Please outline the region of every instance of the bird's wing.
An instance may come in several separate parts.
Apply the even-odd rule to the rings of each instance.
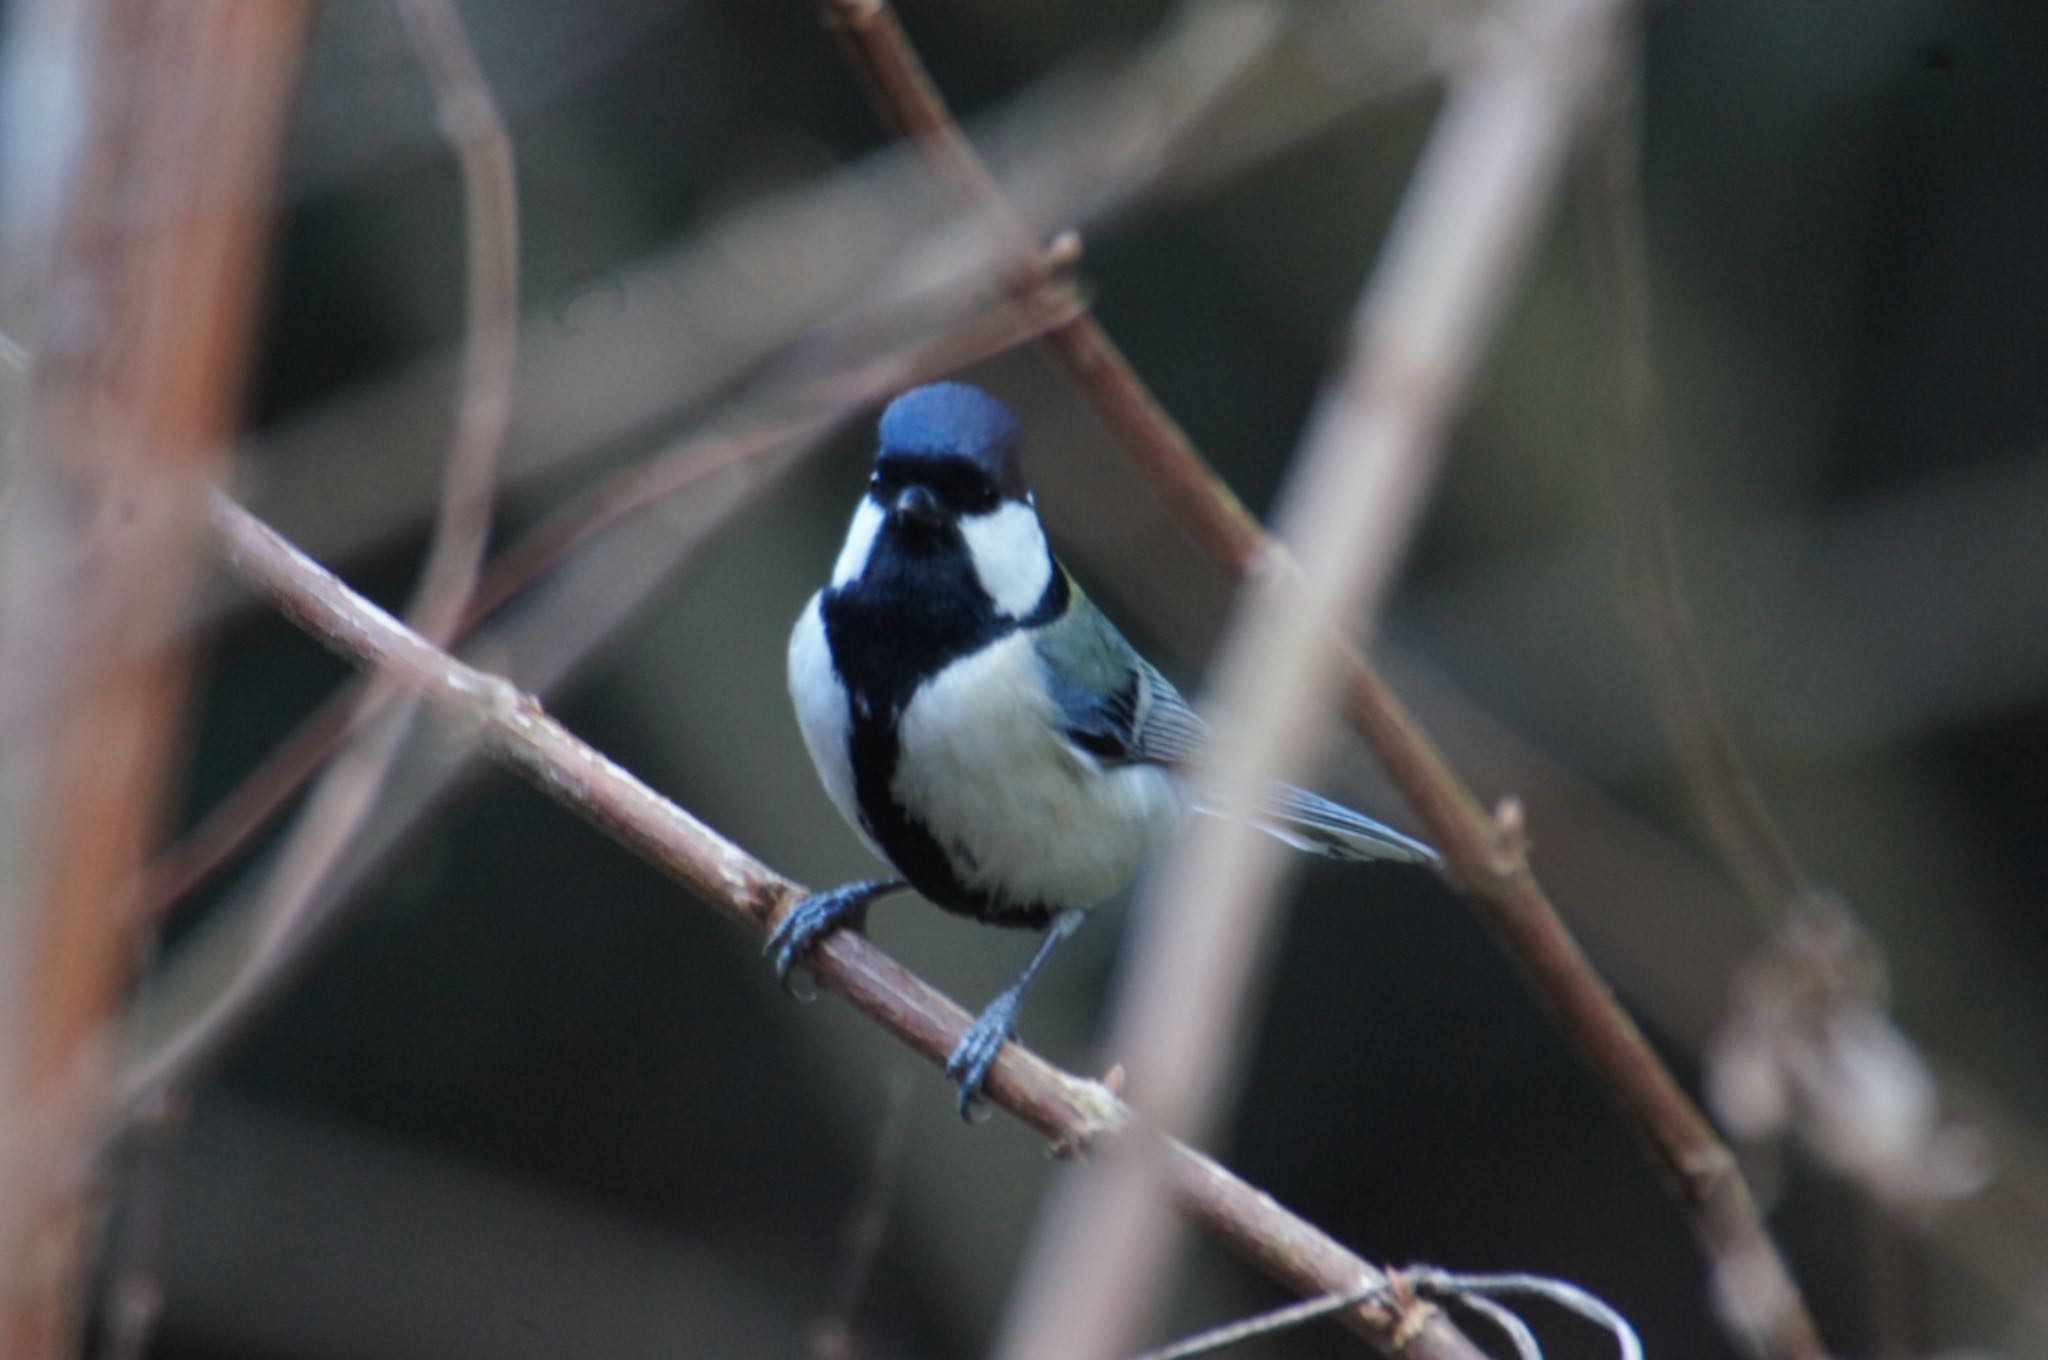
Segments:
[[[1039,632],[1034,641],[1062,724],[1062,737],[1106,766],[1141,764],[1180,767],[1196,763],[1210,747],[1211,728],[1169,681],[1137,653],[1105,617],[1087,603],[1076,585],[1067,614]],[[1254,805],[1243,809],[1196,807],[1198,811],[1245,820],[1297,849],[1345,860],[1385,859],[1430,864],[1441,863],[1434,849],[1354,810],[1292,785],[1275,783]]]
[[[1146,764],[1169,766],[1182,764],[1198,756],[1208,743],[1209,727],[1158,669],[1142,658],[1118,630],[1072,586],[1068,612],[1038,633],[1034,641],[1067,740],[1105,765]]]
[[[1275,783],[1258,805],[1242,818],[1296,849],[1340,860],[1389,860],[1438,866],[1442,859],[1432,848],[1350,808],[1293,785]],[[1196,810],[1221,815],[1231,814],[1199,805]]]

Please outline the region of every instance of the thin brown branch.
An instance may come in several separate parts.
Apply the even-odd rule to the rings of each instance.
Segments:
[[[520,304],[517,189],[511,139],[452,0],[399,0],[398,8],[434,88],[439,123],[456,160],[463,186],[466,287],[462,372],[458,388],[456,428],[425,566],[406,615],[410,624],[427,637],[443,642],[454,634],[475,590],[489,533],[499,457],[511,421],[517,360]]]
[[[0,648],[0,711],[36,714],[32,737],[8,755],[39,825],[0,830],[28,859],[20,977],[0,977],[0,1111],[41,1115],[0,1131],[0,1352],[15,1360],[73,1355],[93,1225],[87,1195],[43,1178],[52,1161],[91,1127],[95,1043],[119,1005],[139,946],[120,891],[157,835],[161,807],[174,786],[178,725],[193,663],[188,648],[152,649],[139,642],[160,619],[182,617],[200,557],[198,499],[233,428],[256,290],[263,275],[275,170],[308,16],[303,4],[228,0],[163,7],[136,0],[102,0],[73,12],[66,51],[37,53],[79,102],[57,114],[76,121],[82,135],[58,182],[10,184],[12,192],[63,201],[38,289],[44,305],[23,462],[9,475]],[[17,32],[50,27],[25,14]]]
[[[1737,1328],[1744,1343],[1766,1356],[1817,1360],[1824,1352],[1802,1296],[1772,1241],[1733,1157],[1651,1048],[1576,943],[1528,864],[1521,826],[1489,816],[1363,655],[1352,649],[1343,662],[1344,711],[1447,858],[1453,880],[1464,890],[1663,1170],[1719,1270],[1739,1270],[1760,1284],[1755,1296],[1770,1300],[1769,1312]],[[1091,317],[1082,317],[1048,334],[1047,345],[1159,496],[1219,564],[1242,576],[1275,551],[1257,522],[1206,464]],[[846,37],[844,46],[871,88],[884,121],[922,148],[940,182],[976,211],[991,212],[985,196],[1002,194],[965,139],[889,8],[882,0],[826,0]],[[1557,71],[1571,71],[1576,64],[1569,52],[1553,55]]]
[[[446,655],[354,592],[223,495],[213,501],[212,522],[230,566],[248,585],[309,633],[360,666],[390,675],[413,690],[458,729],[472,733],[488,754],[759,937],[804,891],[569,733],[517,686]],[[1380,1277],[1368,1263],[1211,1159],[1177,1143],[1166,1156],[1167,1183],[1182,1212],[1231,1250],[1284,1285],[1306,1294],[1350,1289]],[[840,932],[819,945],[809,964],[814,978],[934,1065],[941,1064],[972,1019],[965,1011],[908,972],[857,932]],[[1015,1043],[1005,1047],[990,1075],[988,1098],[1061,1147],[1084,1146],[1126,1125],[1130,1112],[1104,1086],[1062,1072]],[[1346,1320],[1385,1349],[1426,1360],[1478,1360],[1480,1353],[1442,1318],[1402,1319],[1384,1308],[1349,1313]]]

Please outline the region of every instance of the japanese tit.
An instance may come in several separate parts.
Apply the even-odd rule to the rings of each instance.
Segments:
[[[946,381],[907,391],[884,410],[872,476],[826,585],[805,607],[790,639],[787,679],[804,740],[829,797],[862,838],[900,876],[858,881],[801,899],[778,924],[767,945],[782,978],[828,932],[863,920],[870,901],[907,885],[944,909],[993,924],[1047,932],[1024,972],[984,1010],[948,1059],[964,1116],[1012,1030],[1024,992],[1058,943],[1076,930],[1088,909],[1125,887],[1189,808],[1176,769],[1201,756],[1210,736],[1206,723],[1095,607],[1052,555],[1019,467],[1019,430],[1007,408],[974,387]],[[1439,863],[1431,848],[1315,794],[1281,785],[1248,817],[1294,847],[1342,859]]]

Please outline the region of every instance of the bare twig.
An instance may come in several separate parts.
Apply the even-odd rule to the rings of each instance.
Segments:
[[[427,560],[407,614],[410,625],[437,642],[454,634],[475,588],[488,536],[498,461],[512,416],[520,308],[517,188],[511,140],[452,0],[399,0],[398,7],[434,88],[440,125],[458,164],[464,196],[466,290],[462,374],[458,391],[455,433]]]
[[[53,1160],[93,1126],[95,1045],[120,1001],[137,950],[120,894],[153,839],[173,774],[190,661],[186,648],[151,648],[140,642],[162,619],[183,617],[200,554],[198,498],[233,425],[255,292],[262,278],[275,168],[308,14],[304,4],[216,0],[165,7],[134,0],[77,4],[63,35],[69,50],[39,53],[49,88],[70,91],[77,104],[52,112],[75,134],[75,159],[53,157],[39,168],[52,182],[10,182],[10,192],[62,204],[46,242],[29,432],[9,473],[0,613],[0,712],[34,714],[31,736],[8,754],[8,784],[39,792],[13,810],[32,809],[35,825],[1,829],[27,862],[0,890],[24,903],[0,902],[0,922],[23,923],[20,975],[0,978],[0,1112],[0,1350],[14,1360],[72,1355],[92,1232],[90,1208],[74,1182],[62,1194],[44,1177]],[[11,31],[50,31],[31,11]]]
[[[451,658],[363,599],[225,497],[215,497],[212,521],[231,566],[246,582],[307,631],[359,665],[397,676],[459,728],[472,733],[488,754],[757,935],[764,935],[802,890],[570,734],[517,686]],[[1375,1274],[1366,1262],[1211,1159],[1175,1144],[1165,1156],[1167,1185],[1183,1212],[1226,1246],[1288,1287],[1310,1294],[1347,1288]],[[810,964],[814,978],[935,1065],[942,1063],[972,1018],[855,932],[841,932],[819,945]],[[1102,1085],[1061,1072],[1014,1043],[999,1056],[986,1090],[989,1098],[1052,1141],[1077,1147],[1109,1134],[1128,1122],[1129,1111]],[[1396,1318],[1385,1309],[1364,1308],[1346,1314],[1346,1322],[1391,1350],[1398,1341],[1412,1357],[1476,1360],[1480,1352],[1439,1318],[1396,1337]]]
[[[1604,1328],[1615,1338],[1622,1360],[1643,1360],[1643,1348],[1633,1328],[1617,1310],[1586,1291],[1563,1280],[1525,1273],[1467,1274],[1417,1264],[1387,1273],[1383,1283],[1317,1298],[1205,1330],[1174,1343],[1133,1356],[1129,1360],[1189,1360],[1258,1337],[1299,1326],[1382,1295],[1400,1306],[1407,1297],[1411,1317],[1423,1297],[1454,1301],[1483,1314],[1510,1336],[1520,1356],[1540,1358],[1542,1353],[1528,1325],[1496,1301],[1501,1296],[1527,1295],[1546,1299]]]
[[[1622,1360],[1643,1360],[1643,1348],[1632,1326],[1617,1310],[1580,1287],[1552,1277],[1523,1273],[1478,1274],[1455,1272],[1432,1266],[1410,1266],[1397,1273],[1403,1283],[1430,1297],[1460,1301],[1470,1306],[1484,1300],[1497,1300],[1502,1297],[1528,1296],[1545,1299],[1603,1328],[1614,1337]]]
[[[1577,945],[1529,867],[1519,835],[1507,835],[1460,780],[1371,664],[1354,650],[1345,658],[1344,710],[1449,861],[1450,871],[1650,1150],[1717,1262],[1740,1261],[1770,1308],[1740,1329],[1745,1342],[1767,1355],[1811,1360],[1824,1354],[1803,1299],[1772,1242],[1733,1158],[1651,1049]],[[1163,501],[1214,559],[1239,576],[1257,566],[1272,550],[1262,528],[1201,458],[1093,319],[1085,316],[1048,334],[1047,346]],[[870,84],[885,122],[923,148],[941,181],[958,195],[1001,194],[986,170],[966,167],[974,154],[883,0],[839,0],[849,52]],[[1582,54],[1568,50],[1554,58],[1560,75],[1578,70]]]

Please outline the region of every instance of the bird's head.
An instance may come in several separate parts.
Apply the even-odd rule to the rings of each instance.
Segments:
[[[938,533],[964,519],[997,514],[1009,503],[1030,508],[1030,499],[1018,463],[1020,436],[1015,420],[1004,406],[973,386],[946,381],[913,389],[890,402],[879,422],[880,443],[869,491],[893,521],[914,533]]]
[[[892,400],[879,419],[879,445],[866,499],[858,510],[833,578],[836,586],[859,578],[876,549],[922,556],[964,553],[984,591],[999,611],[1021,618],[1039,602],[1053,571],[1049,550],[1019,463],[1020,430],[1007,408],[972,385],[943,381],[913,389]]]

